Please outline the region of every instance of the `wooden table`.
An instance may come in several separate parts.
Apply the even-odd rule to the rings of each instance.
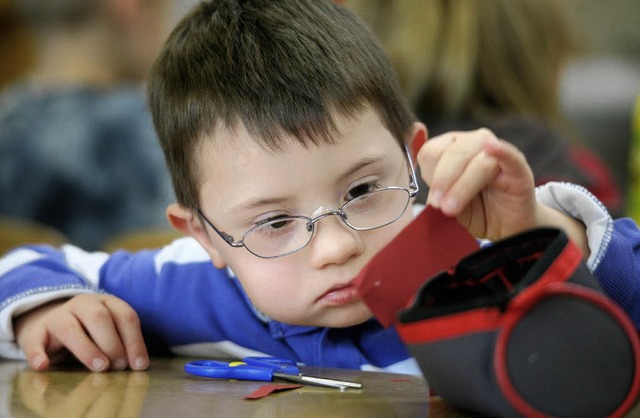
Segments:
[[[186,374],[182,369],[188,358],[181,357],[170,359],[153,359],[149,370],[142,372],[120,372],[92,373],[78,367],[70,366],[39,373],[29,370],[24,362],[0,361],[0,417],[15,418],[31,417],[62,418],[91,417],[166,417],[187,418],[191,417],[256,418],[288,417],[343,418],[415,418],[428,416],[434,418],[467,418],[476,416],[455,410],[436,397],[428,398],[427,383],[418,377],[385,373],[310,367],[302,368],[307,374],[361,382],[364,389],[347,391],[309,386],[276,393],[257,400],[244,400],[246,396],[267,382],[241,382],[200,378]],[[626,417],[640,417],[640,405],[636,406]]]
[[[153,359],[150,368],[143,372],[120,372],[92,373],[77,367],[69,366],[44,372],[30,371],[23,362],[0,361],[0,403],[0,417],[53,417],[57,418],[92,417],[219,417],[232,418],[307,417],[330,418],[425,417],[429,407],[427,383],[422,379],[414,376],[350,370],[306,367],[302,369],[306,374],[362,382],[363,389],[341,391],[336,389],[308,386],[272,394],[257,400],[247,400],[243,398],[267,382],[230,381],[201,378],[185,374],[183,367],[188,358],[180,357],[169,359]],[[431,416],[456,416],[449,413],[456,413],[436,401],[436,409],[441,412]]]

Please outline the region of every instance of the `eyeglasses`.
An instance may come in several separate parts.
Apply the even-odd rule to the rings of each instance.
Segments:
[[[244,233],[241,239],[237,241],[230,235],[218,228],[197,208],[197,213],[226,243],[233,247],[243,247],[256,256],[265,259],[282,257],[296,252],[306,247],[313,237],[315,230],[315,225],[319,220],[332,215],[339,216],[346,225],[357,231],[367,231],[383,227],[397,221],[405,212],[411,198],[417,194],[419,189],[414,168],[409,151],[405,144],[405,148],[409,169],[409,189],[394,186],[377,189],[364,193],[348,201],[339,208],[331,211],[325,212],[313,218],[299,215],[278,217],[255,226]]]

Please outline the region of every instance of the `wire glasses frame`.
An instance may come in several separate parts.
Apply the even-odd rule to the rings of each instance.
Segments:
[[[408,147],[404,146],[409,168],[409,189],[393,186],[381,188],[368,192],[348,201],[339,208],[325,212],[313,218],[300,215],[285,216],[254,226],[244,233],[241,239],[237,241],[229,234],[219,229],[204,215],[200,209],[196,209],[199,216],[229,245],[237,248],[243,247],[255,256],[266,259],[282,257],[296,252],[306,247],[313,237],[316,223],[325,217],[335,215],[339,216],[346,225],[355,231],[366,231],[380,228],[395,222],[404,214],[411,198],[417,195],[419,188],[412,159]],[[275,250],[265,248],[259,249],[257,243],[247,245],[247,240],[258,239],[260,232],[269,232],[268,237],[265,242],[269,241],[274,243],[278,240],[287,241],[280,245],[284,246],[285,250],[276,248]],[[375,216],[375,208],[370,207],[374,202],[381,203],[379,207],[387,212],[380,214],[376,220],[371,219]],[[395,198],[396,210],[392,213],[388,211],[390,201]],[[279,228],[287,232],[280,235],[273,234]],[[287,229],[283,228],[288,225],[294,225]],[[357,217],[361,217],[364,221],[360,222]]]

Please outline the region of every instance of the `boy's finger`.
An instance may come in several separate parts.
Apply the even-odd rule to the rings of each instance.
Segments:
[[[130,306],[119,299],[114,298],[107,301],[106,303],[112,313],[115,324],[125,350],[129,367],[134,370],[142,370],[147,368],[149,363],[148,353],[146,347],[142,334],[140,322],[138,315]]]
[[[100,303],[86,304],[88,303],[79,303],[72,307],[72,314],[76,317],[100,351],[108,358],[111,368],[115,370],[124,370],[128,365],[126,353],[119,333],[116,327],[115,322],[114,313],[107,302],[114,298],[108,297],[100,297]]]
[[[431,186],[431,180],[436,166],[442,155],[450,144],[456,137],[456,133],[447,133],[432,138],[423,145],[418,152],[417,157],[417,161],[423,178],[427,184]]]
[[[442,197],[440,203],[440,208],[442,212],[449,216],[456,216],[460,214],[474,198],[476,198],[480,192],[493,182],[499,171],[497,159],[483,152],[478,154],[471,160],[470,160],[465,168],[458,176]]]
[[[515,179],[521,179],[526,181],[533,180],[533,175],[524,155],[519,149],[512,144],[506,141],[497,139],[493,141],[488,141],[484,148],[484,151],[498,160],[500,168],[500,171],[510,178]]]
[[[439,208],[441,199],[459,181],[461,176],[468,170],[468,165],[477,158],[481,154],[486,140],[467,140],[478,133],[460,133],[447,137],[443,137],[443,143],[445,143],[445,148],[435,152],[440,152],[437,162],[433,163],[430,188],[431,199],[430,203]]]
[[[109,366],[109,360],[96,344],[91,340],[82,326],[76,318],[72,316],[67,316],[49,324],[49,331],[51,335],[58,339],[61,345],[65,347],[81,362],[88,368],[93,371],[105,371]]]
[[[44,327],[35,327],[31,332],[23,334],[18,342],[24,353],[31,368],[37,371],[42,371],[47,369],[50,364],[50,359],[46,352],[45,348],[47,344],[48,338],[46,330]]]

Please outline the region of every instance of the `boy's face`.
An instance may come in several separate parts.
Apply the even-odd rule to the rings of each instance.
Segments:
[[[405,152],[382,123],[376,112],[369,108],[357,118],[349,120],[340,119],[338,141],[335,145],[327,145],[304,147],[293,141],[281,152],[267,152],[253,141],[243,128],[233,133],[221,130],[214,132],[215,143],[205,138],[197,152],[201,178],[201,211],[219,229],[231,235],[237,241],[252,227],[267,219],[285,215],[300,215],[314,217],[339,207],[365,190],[389,186],[409,187],[409,170]],[[257,308],[275,320],[298,325],[340,327],[358,324],[371,317],[371,313],[354,289],[353,280],[372,257],[413,219],[410,205],[399,220],[384,227],[367,231],[357,231],[348,227],[339,216],[328,216],[315,223],[315,235],[305,248],[283,257],[267,259],[257,257],[244,248],[231,248],[210,226],[202,224],[194,215],[189,221],[192,234],[200,241],[218,267],[229,266],[236,274],[246,292]],[[421,124],[416,124],[416,130],[425,129]]]

